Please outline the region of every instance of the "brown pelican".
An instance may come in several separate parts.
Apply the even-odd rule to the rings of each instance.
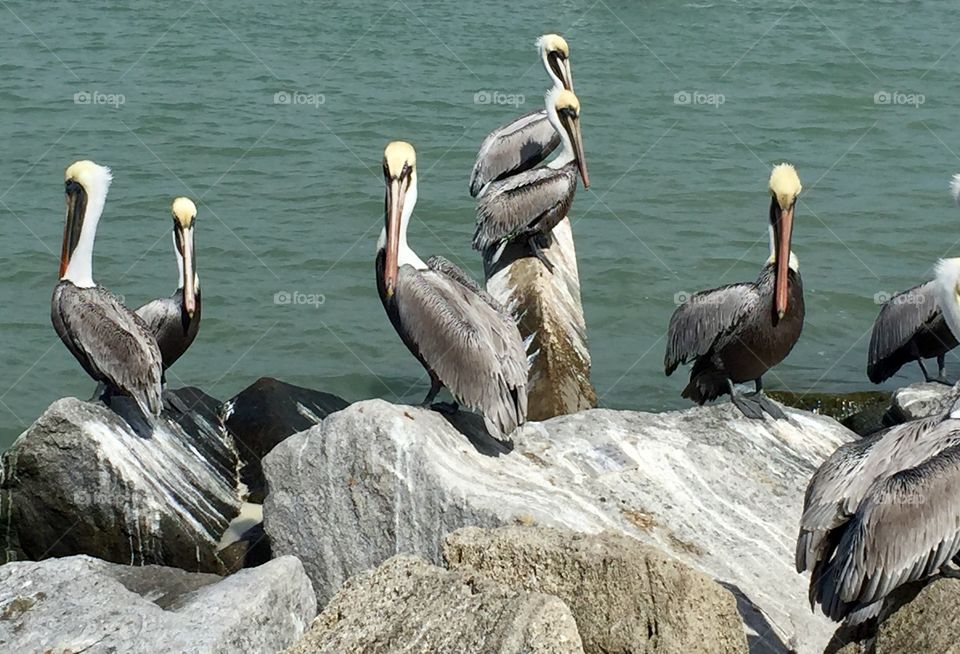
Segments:
[[[580,104],[574,93],[563,89],[553,89],[546,95],[547,117],[562,140],[563,148],[559,155],[546,165],[491,183],[477,199],[477,223],[473,241],[473,248],[482,251],[496,247],[492,260],[496,261],[505,246],[512,241],[526,242],[534,253],[552,273],[553,267],[541,250],[543,239],[549,239],[551,230],[565,217],[572,203],[576,187],[577,171],[581,175],[585,188],[589,188],[589,179],[583,149],[580,122]]]
[[[802,187],[793,165],[783,163],[774,167],[768,184],[772,197],[769,211],[771,254],[756,282],[735,284],[697,293],[676,309],[670,321],[664,363],[666,375],[670,375],[681,363],[694,363],[688,384],[681,395],[701,405],[728,392],[734,404],[749,418],[763,419],[762,409],[775,418],[785,418],[783,412],[762,393],[762,375],[785,358],[798,340],[802,329],[805,309],[798,261],[790,248],[795,204]],[[748,396],[737,393],[733,384],[754,381],[756,392]]]
[[[946,415],[906,423],[876,435],[841,446],[816,472],[807,487],[796,551],[796,570],[812,572],[809,593],[811,607],[820,604],[824,614],[838,621],[846,618],[853,625],[879,614],[883,600],[897,587],[935,574],[960,553],[960,499],[955,491],[960,484],[960,401]]]
[[[195,271],[194,224],[197,213],[195,204],[186,197],[175,198],[172,206],[174,251],[177,259],[179,276],[178,288],[171,297],[155,299],[135,311],[144,321],[156,338],[162,356],[164,372],[190,347],[197,334],[201,317],[201,298],[198,275]]]
[[[870,380],[878,384],[891,377],[909,362],[917,362],[927,382],[950,384],[945,375],[945,354],[958,346],[958,331],[952,331],[946,321],[938,300],[938,295],[957,311],[960,301],[951,290],[957,273],[949,263],[941,262],[937,278],[891,297],[882,306],[873,328],[868,357],[867,373]],[[960,173],[951,180],[951,192],[956,203],[960,204]],[[938,373],[937,377],[930,376],[922,360],[935,357],[937,361]]]
[[[93,379],[106,385],[106,398],[115,393],[132,397],[145,415],[159,415],[161,408],[161,355],[155,339],[142,319],[125,307],[115,295],[92,281],[92,254],[97,225],[104,207],[106,196],[112,178],[109,169],[89,161],[78,161],[66,169],[66,217],[60,267],[60,280],[53,292],[51,311],[52,323],[62,341]]]
[[[470,180],[470,193],[473,198],[479,195],[488,183],[534,168],[549,156],[560,143],[560,136],[550,122],[545,108],[524,115],[498,128],[489,134],[480,146]],[[544,68],[552,80],[554,89],[573,90],[572,74],[569,59],[569,46],[563,38],[556,34],[546,34],[537,39],[537,46]]]
[[[426,408],[444,385],[460,404],[479,411],[501,435],[508,435],[525,421],[527,409],[526,387],[529,364],[518,328],[506,311],[459,268],[442,257],[434,256],[424,263],[407,244],[407,229],[417,198],[417,181],[414,149],[409,143],[397,141],[388,144],[384,152],[383,167],[386,185],[385,224],[377,244],[376,271],[378,290],[389,319],[405,344],[428,372],[432,385],[422,404]]]

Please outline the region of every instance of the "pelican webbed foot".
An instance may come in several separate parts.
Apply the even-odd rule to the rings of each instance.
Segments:
[[[456,402],[438,402],[429,407],[433,410],[446,415],[452,415],[459,412],[459,404]]]
[[[740,411],[744,416],[750,419],[765,420],[763,411],[759,402],[752,398],[737,392],[732,381],[728,379],[728,387],[732,402]]]
[[[760,408],[776,420],[786,420],[788,419],[786,415],[774,401],[769,398],[761,391],[758,391],[750,396],[758,405]]]
[[[925,382],[930,383],[937,383],[951,386],[955,385],[947,379],[945,371],[945,355],[941,355],[937,357],[938,369],[938,374],[936,377],[931,375],[928,371],[922,360],[918,358],[917,362],[924,376]]]

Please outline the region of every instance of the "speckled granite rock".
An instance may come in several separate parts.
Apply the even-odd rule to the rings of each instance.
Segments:
[[[214,575],[190,573],[160,566],[134,567],[115,564],[85,556],[75,556],[38,562],[16,562],[0,566],[0,650],[5,652],[178,653],[205,654],[243,652],[276,652],[296,641],[316,614],[315,595],[299,561],[288,556],[222,579]]]
[[[836,625],[809,610],[806,579],[794,571],[794,548],[805,486],[816,467],[838,446],[857,437],[832,419],[787,408],[791,421],[746,420],[728,403],[661,414],[596,409],[528,425],[514,434],[512,450],[474,431],[468,420],[454,421],[464,433],[439,413],[373,400],[356,403],[278,445],[263,461],[270,489],[264,505],[264,524],[275,553],[300,556],[322,603],[328,600],[350,575],[376,566],[398,552],[416,553],[438,564],[443,536],[461,527],[533,524],[593,533],[604,530],[624,533],[656,546],[721,583],[736,596],[753,651],[820,653]]]
[[[570,608],[576,621],[586,654],[686,654],[692,652],[723,654],[748,651],[747,640],[734,596],[711,579],[657,549],[623,534],[607,532],[596,535],[579,534],[547,528],[513,526],[495,529],[463,528],[446,537],[442,551],[449,569],[479,573],[509,587],[560,597]]]
[[[574,619],[566,605],[556,597],[510,589],[478,575],[447,571],[415,557],[401,555],[390,559],[373,571],[360,574],[349,580],[317,618],[304,638],[288,650],[288,654],[471,654],[582,654],[583,650]]]
[[[918,383],[901,388],[894,392],[887,415],[889,424],[895,424],[932,416],[947,411],[959,396],[957,390],[953,387],[937,383]]]

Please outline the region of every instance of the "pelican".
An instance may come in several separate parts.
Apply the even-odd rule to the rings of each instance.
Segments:
[[[762,393],[762,375],[785,358],[798,340],[802,329],[805,309],[798,261],[791,248],[795,204],[802,187],[793,165],[783,163],[774,167],[769,180],[769,188],[772,198],[769,212],[771,253],[756,282],[735,284],[697,293],[676,309],[670,321],[664,365],[668,376],[682,363],[693,363],[689,382],[681,395],[701,405],[727,392],[745,417],[763,419],[762,409],[775,418],[784,419],[786,415]],[[755,393],[748,396],[739,394],[733,385],[750,381],[755,383]]]
[[[51,321],[61,340],[93,379],[106,385],[105,398],[118,394],[131,396],[144,415],[159,416],[162,407],[161,396],[162,359],[156,340],[142,319],[125,307],[117,297],[92,279],[92,255],[97,226],[102,213],[111,179],[110,169],[90,161],[79,161],[69,167],[65,174],[66,216],[60,266],[60,281],[54,289],[51,306]]]
[[[489,183],[533,168],[546,159],[560,143],[560,137],[548,119],[547,111],[540,108],[496,129],[487,136],[480,147],[470,180],[470,193],[472,197],[477,197]],[[547,34],[540,37],[536,43],[543,66],[553,83],[553,89],[573,90],[572,75],[569,58],[569,47],[565,39],[556,34]]]
[[[562,89],[552,89],[546,96],[547,113],[549,121],[561,138],[563,148],[559,155],[546,165],[492,183],[477,199],[477,222],[473,242],[473,248],[482,251],[497,247],[493,260],[497,259],[505,246],[512,241],[526,242],[532,251],[552,273],[553,267],[542,251],[543,241],[550,238],[551,231],[566,215],[572,203],[577,183],[577,172],[582,177],[585,189],[589,187],[589,179],[583,149],[580,122],[580,103],[573,92]]]
[[[938,295],[951,305],[956,305],[960,300],[949,290],[953,272],[950,266],[941,264],[939,277],[893,296],[884,303],[873,327],[868,357],[867,374],[871,382],[878,384],[893,376],[906,364],[913,361],[917,362],[926,381],[951,385],[945,375],[945,354],[958,346],[958,332],[951,330],[937,301]],[[960,173],[951,180],[951,193],[956,203],[960,205]],[[923,359],[936,357],[938,372],[936,377],[931,376],[924,365]]]
[[[195,204],[185,196],[174,199],[172,207],[174,252],[177,258],[179,281],[177,289],[171,297],[156,299],[140,307],[135,313],[143,320],[155,337],[161,353],[164,371],[172,365],[191,345],[197,334],[201,317],[201,299],[198,275],[195,270],[194,227],[197,211]]]
[[[960,553],[960,498],[955,491],[960,484],[960,401],[943,415],[903,424],[876,435],[843,445],[820,466],[807,486],[796,550],[796,571],[811,571],[809,594],[812,608],[819,603],[825,616],[854,625],[876,616],[884,606],[880,602],[901,585],[929,577],[940,571],[950,575],[956,574],[944,567]]]
[[[397,141],[389,143],[384,151],[383,168],[386,185],[385,224],[377,244],[376,273],[379,294],[389,319],[405,344],[428,372],[432,384],[421,406],[428,407],[441,388],[445,385],[459,403],[479,411],[501,436],[508,435],[525,422],[527,410],[526,388],[529,364],[518,328],[507,312],[460,269],[442,257],[434,256],[423,262],[407,243],[407,229],[417,198],[416,152],[409,143]]]

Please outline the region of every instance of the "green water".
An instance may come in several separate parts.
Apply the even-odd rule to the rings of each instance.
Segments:
[[[427,389],[424,374],[388,324],[374,287],[373,250],[382,222],[381,152],[388,139],[410,139],[418,149],[420,199],[409,236],[420,256],[442,254],[480,274],[479,258],[469,248],[474,213],[466,185],[476,148],[489,129],[540,104],[547,82],[532,43],[539,33],[558,30],[569,38],[593,188],[579,191],[572,211],[597,392],[604,406],[661,409],[682,406],[683,376],[662,377],[663,339],[676,294],[753,278],[767,256],[766,179],[772,162],[794,161],[804,182],[794,239],[806,289],[807,319],[802,339],[788,360],[765,378],[766,386],[798,392],[866,389],[865,360],[877,293],[899,290],[929,277],[935,259],[958,252],[958,213],[946,192],[949,177],[960,169],[957,114],[960,56],[951,3],[944,0],[857,2],[681,2],[575,1],[319,3],[294,2],[44,3],[13,0],[0,6],[0,144],[0,446],[5,446],[56,397],[90,395],[94,387],[57,338],[48,320],[63,221],[62,171],[73,159],[90,158],[112,167],[115,177],[96,244],[95,277],[134,305],[171,292],[176,283],[168,204],[175,195],[188,194],[199,204],[197,246],[204,305],[200,338],[168,374],[171,385],[194,384],[223,399],[265,374],[355,399],[377,396],[396,401],[417,401]],[[275,304],[277,292],[315,294],[314,304]],[[519,101],[522,106],[474,102],[479,91]],[[274,103],[279,92],[300,94],[289,104]],[[917,379],[910,368],[888,386]],[[889,104],[875,103],[878,91],[891,94]]]

